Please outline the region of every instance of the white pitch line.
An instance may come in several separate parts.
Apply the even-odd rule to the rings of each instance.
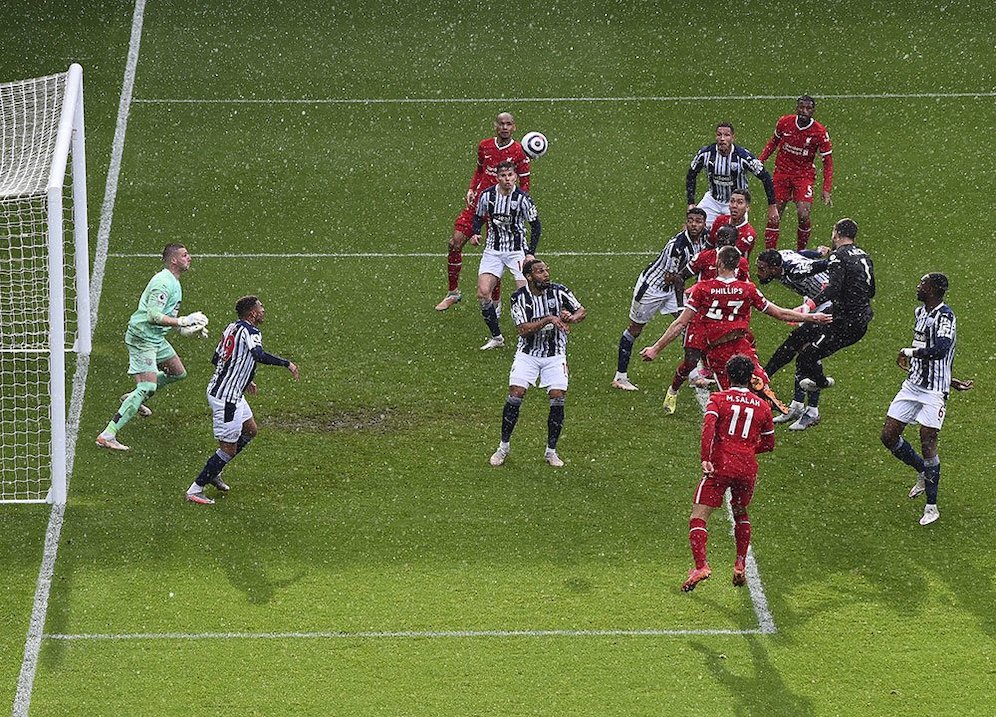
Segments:
[[[747,584],[759,626],[758,634],[774,634],[777,630],[773,616],[769,609],[762,581],[760,577],[757,563],[754,556],[753,545],[749,545],[746,560]],[[731,524],[731,535],[735,536],[735,523],[728,493],[723,501]]]
[[[389,98],[172,98],[144,98],[134,100],[139,104],[239,104],[278,105],[283,104],[334,105],[431,104],[498,103],[599,103],[624,102],[674,102],[796,100],[798,95],[650,95],[644,96],[539,97],[445,98],[415,97]],[[996,91],[987,90],[976,92],[865,93],[819,94],[818,99],[852,100],[875,99],[935,99],[968,98],[978,99],[996,97]]]
[[[307,252],[299,253],[194,253],[194,259],[249,259],[270,258],[274,259],[295,258],[441,258],[448,255],[441,253],[426,252],[394,253],[358,252],[331,252],[327,253]],[[644,251],[614,252],[579,252],[573,251],[551,252],[543,252],[542,256],[567,257],[603,257],[626,256],[646,256],[658,253],[657,249]],[[113,253],[108,256],[115,258],[161,258],[161,253]]]
[[[103,203],[91,280],[91,330],[95,331],[115,198],[138,57],[144,12],[145,0],[136,0],[125,72]],[[12,711],[13,717],[27,717],[31,698],[45,624],[52,580],[65,513],[65,504],[52,506],[47,529],[42,561],[39,574]],[[66,448],[67,488],[73,469],[78,432],[89,367],[89,355],[78,356],[67,423]]]
[[[523,637],[532,638],[555,637],[650,637],[675,636],[743,635],[764,634],[764,629],[651,629],[619,630],[605,629],[601,630],[457,630],[435,631],[371,631],[349,632],[336,631],[255,633],[249,632],[163,633],[79,634],[49,634],[44,637],[49,640],[68,641],[177,640],[278,639],[432,639],[455,638],[510,638]]]

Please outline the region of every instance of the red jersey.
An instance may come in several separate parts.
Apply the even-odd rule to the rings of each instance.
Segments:
[[[686,267],[697,277],[697,281],[702,282],[718,277],[717,262],[717,248],[705,249],[694,256]],[[736,279],[749,282],[749,262],[745,257],[741,257],[737,270]]]
[[[530,181],[530,159],[525,153],[518,141],[513,140],[503,147],[498,147],[497,138],[493,137],[482,140],[479,144],[477,152],[477,166],[468,188],[474,191],[474,205],[481,192],[497,184],[497,166],[503,162],[512,162],[519,177],[519,188],[528,193]]]
[[[757,233],[745,216],[744,221],[736,227],[738,235],[736,246],[746,258],[754,247]],[[721,227],[731,223],[731,215],[727,214],[722,214],[717,217],[710,230],[710,243],[715,246],[718,236],[718,232]]]
[[[685,306],[695,312],[696,327],[702,336],[707,347],[719,343],[722,338],[734,331],[741,331],[744,336],[749,330],[752,307],[762,311],[767,308],[768,302],[752,282],[736,279],[718,277],[710,280],[697,282],[692,288]]]
[[[767,402],[746,388],[736,387],[713,393],[707,405],[703,423],[700,448],[700,460],[712,462],[714,469],[714,475],[750,479],[756,478],[758,468],[756,453],[771,452],[774,447],[774,427],[771,409]]]
[[[823,191],[831,192],[833,167],[832,162],[832,145],[828,131],[822,124],[814,120],[805,128],[799,128],[797,114],[781,116],[776,125],[774,134],[760,154],[759,159],[763,162],[780,146],[775,162],[775,173],[802,177],[812,180],[815,176],[815,158],[818,152],[823,161]]]

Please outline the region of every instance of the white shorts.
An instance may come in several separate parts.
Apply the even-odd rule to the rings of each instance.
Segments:
[[[718,217],[723,214],[729,214],[729,203],[720,201],[714,198],[711,192],[706,192],[702,199],[697,206],[706,211],[706,232],[710,231],[713,224]]]
[[[652,286],[647,287],[639,299],[637,297],[642,287],[642,283],[635,286],[629,317],[634,322],[641,324],[647,324],[657,314],[674,314],[682,312],[683,306],[678,303],[678,299],[673,288],[662,290]]]
[[[252,410],[243,396],[234,404],[219,399],[208,394],[207,399],[212,412],[213,432],[216,439],[226,443],[236,443],[242,432],[243,423],[253,417]]]
[[[517,350],[514,358],[509,377],[509,385],[527,388],[532,384],[547,390],[568,390],[568,369],[566,355],[558,355],[550,357],[536,357]]]
[[[905,381],[888,408],[887,416],[906,424],[917,423],[928,428],[941,429],[945,415],[945,396],[937,392],[924,390]]]
[[[483,274],[490,274],[500,278],[507,267],[516,281],[525,281],[525,277],[522,271],[522,267],[525,260],[525,255],[523,251],[500,252],[492,249],[485,249],[481,257],[479,276]]]

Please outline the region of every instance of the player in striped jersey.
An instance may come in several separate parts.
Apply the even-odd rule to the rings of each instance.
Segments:
[[[817,306],[810,298],[819,295],[828,283],[827,261],[819,258],[819,252],[807,252],[808,256],[792,250],[767,249],[758,256],[757,271],[759,282],[765,285],[774,279],[803,297],[803,303],[795,309],[802,312],[822,311],[829,312],[830,301]],[[804,430],[819,423],[819,401],[820,391],[806,392],[799,386],[801,377],[797,372],[794,381],[794,397],[788,413],[775,417],[775,423],[790,423],[789,429],[796,431]],[[791,332],[785,340],[775,351],[765,366],[765,372],[771,377],[794,358],[803,347],[819,336],[819,330],[812,324],[803,324]]]
[[[688,209],[695,205],[697,174],[705,169],[710,187],[698,204],[707,212],[707,226],[711,227],[718,215],[729,213],[729,201],[733,189],[747,189],[748,174],[753,174],[762,181],[768,201],[768,222],[777,222],[778,215],[772,178],[763,165],[750,151],[734,144],[735,133],[731,123],[722,123],[716,126],[716,143],[700,148],[693,158],[686,177],[686,190]]]
[[[685,229],[670,239],[657,257],[640,274],[635,285],[629,317],[631,322],[620,338],[617,361],[617,370],[611,385],[615,388],[628,391],[638,391],[637,387],[628,378],[628,367],[636,338],[640,336],[644,328],[656,314],[669,314],[674,318],[684,306],[683,295],[684,282],[679,273],[703,247],[706,211],[698,207],[693,207],[687,211]]]
[[[257,363],[286,367],[296,381],[300,378],[298,368],[292,361],[267,353],[262,346],[262,337],[258,327],[266,317],[264,307],[256,296],[245,296],[238,300],[235,307],[238,320],[228,325],[223,333],[212,359],[216,368],[207,388],[207,400],[212,411],[214,435],[220,447],[208,460],[205,466],[187,491],[186,500],[199,504],[213,504],[214,500],[204,495],[204,488],[210,483],[223,493],[228,493],[229,487],[220,477],[221,472],[232,458],[244,448],[259,433],[253,414],[244,394],[256,395],[257,389],[254,379]]]
[[[900,350],[897,363],[908,371],[907,377],[889,407],[881,435],[882,442],[897,458],[918,472],[918,480],[909,493],[911,500],[926,491],[926,505],[919,524],[928,525],[938,519],[937,497],[941,468],[937,450],[938,435],[945,417],[945,406],[950,388],[965,390],[972,387],[972,383],[953,379],[952,368],[956,342],[956,320],[953,310],[942,301],[950,283],[943,273],[931,273],[922,277],[917,288],[917,299],[924,304],[916,309],[912,346]],[[914,422],[920,424],[921,457],[902,436],[905,426]]]
[[[519,335],[518,344],[509,377],[509,394],[503,409],[500,446],[489,459],[492,466],[502,466],[509,452],[511,436],[517,422],[521,405],[528,386],[535,385],[546,389],[549,397],[548,433],[545,460],[552,467],[562,467],[564,463],[557,454],[556,447],[564,423],[565,395],[568,388],[568,374],[566,347],[570,327],[586,318],[586,310],[566,286],[550,282],[549,268],[541,260],[529,259],[522,268],[528,284],[516,291],[511,298],[511,313]]]
[[[492,294],[506,268],[510,271],[519,290],[527,284],[522,269],[525,261],[534,255],[540,238],[541,226],[537,210],[528,193],[516,187],[517,174],[512,162],[502,162],[497,168],[498,184],[483,191],[479,197],[473,221],[471,243],[477,245],[480,241],[484,220],[489,222],[485,249],[482,254],[478,279],[477,296],[483,318],[492,336],[480,349],[488,350],[505,346],[498,321],[497,305]],[[526,242],[525,223],[530,225],[530,241]]]
[[[192,257],[183,245],[174,243],[163,248],[162,259],[165,267],[151,278],[141,296],[138,308],[130,318],[124,339],[129,353],[129,373],[137,384],[133,391],[122,396],[120,407],[96,440],[97,446],[116,451],[128,451],[129,447],[119,442],[116,435],[135,415],[149,416],[153,412],[143,404],[161,388],[186,378],[187,372],[180,358],[165,337],[170,328],[176,328],[182,335],[206,338],[208,319],[203,313],[197,312],[184,316],[178,316],[183,292],[178,278],[191,267]]]

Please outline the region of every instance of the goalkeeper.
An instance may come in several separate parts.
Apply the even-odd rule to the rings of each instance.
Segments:
[[[136,381],[136,389],[122,397],[120,407],[96,440],[97,446],[118,451],[126,451],[130,449],[117,440],[117,434],[136,414],[151,415],[151,410],[143,405],[158,389],[186,378],[187,372],[177,353],[164,337],[171,328],[177,328],[182,335],[206,338],[208,319],[203,313],[197,312],[184,316],[178,316],[182,295],[179,277],[191,267],[191,255],[183,245],[174,243],[166,246],[162,255],[165,268],[152,277],[141,296],[138,309],[130,318],[124,340],[129,352],[129,373]]]

